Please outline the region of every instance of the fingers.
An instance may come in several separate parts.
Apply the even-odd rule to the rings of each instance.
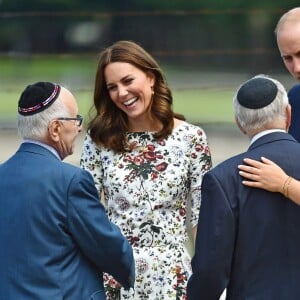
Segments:
[[[250,174],[247,170],[245,171],[239,171],[239,175],[247,179],[252,180],[253,180],[253,176],[254,176],[251,172]]]
[[[262,162],[266,164],[272,165],[276,165],[274,162],[264,157],[261,157]]]
[[[262,188],[262,184],[260,182],[250,181],[244,180],[243,179],[242,184],[249,187],[258,188]]]
[[[248,173],[250,173],[256,175],[260,174],[260,169],[257,167],[253,167],[245,165],[238,165],[238,169],[241,171],[243,171],[243,174],[247,172]],[[241,175],[241,172],[240,173]]]
[[[239,171],[239,175],[243,177],[252,181],[261,181],[261,180],[260,176],[253,173],[254,172],[243,171]]]
[[[261,160],[262,162],[248,158],[246,158],[245,157],[244,162],[247,164],[254,167],[258,168],[262,166],[263,166],[263,164],[273,165],[277,165],[274,162],[264,157],[261,157]]]
[[[259,161],[247,158],[246,157],[243,161],[248,165],[252,166],[253,167],[258,168],[262,166],[263,164],[260,162]]]

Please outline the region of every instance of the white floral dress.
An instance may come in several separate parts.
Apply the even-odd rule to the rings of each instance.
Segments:
[[[108,216],[112,222],[118,225],[133,247],[136,271],[135,289],[127,292],[119,288],[118,284],[108,275],[104,275],[107,299],[148,299],[153,300],[186,299],[186,286],[188,278],[191,274],[190,257],[185,245],[188,238],[187,229],[187,221],[192,227],[197,224],[201,198],[200,194],[202,177],[211,167],[211,159],[205,133],[200,127],[184,122],[174,128],[170,136],[164,140],[156,141],[151,132],[142,132],[128,133],[128,141],[135,143],[137,147],[127,152],[117,154],[105,148],[98,148],[91,140],[88,134],[85,139],[81,161],[81,166],[92,174],[100,194],[103,193]]]

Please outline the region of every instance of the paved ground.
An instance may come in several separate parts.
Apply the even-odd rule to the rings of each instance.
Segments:
[[[227,125],[221,124],[219,125],[204,125],[202,126],[207,134],[208,140],[211,150],[214,165],[222,161],[231,156],[243,151],[247,149],[248,145],[248,139],[243,135],[239,131],[234,124]],[[15,152],[19,145],[20,139],[15,128],[0,128],[0,163],[4,161],[8,158]],[[74,154],[64,160],[73,164],[78,165],[84,136],[84,133],[81,133],[78,138],[77,141]]]

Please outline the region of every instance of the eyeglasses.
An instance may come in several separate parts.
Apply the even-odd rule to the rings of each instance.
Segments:
[[[74,118],[66,117],[61,117],[56,119],[59,120],[72,121],[76,121],[75,124],[79,127],[81,126],[83,121],[83,117],[80,115],[78,115]]]

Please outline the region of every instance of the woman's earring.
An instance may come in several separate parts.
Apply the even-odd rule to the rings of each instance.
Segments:
[[[153,97],[154,94],[154,88],[155,87],[151,86],[151,91]]]

